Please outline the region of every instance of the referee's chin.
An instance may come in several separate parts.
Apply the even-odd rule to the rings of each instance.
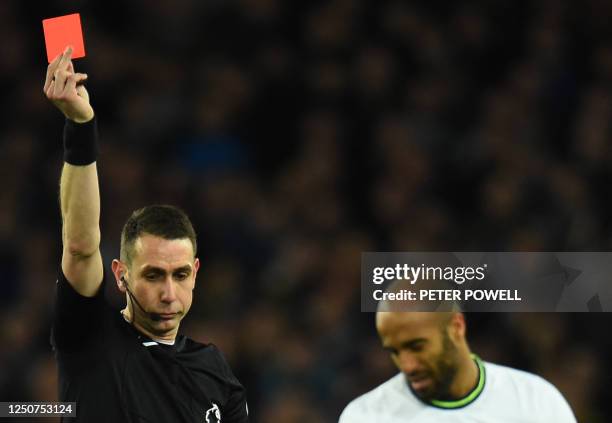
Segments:
[[[140,324],[141,330],[144,329],[145,334],[157,337],[172,336],[176,336],[181,321],[184,316],[182,313],[176,313],[176,315],[170,318],[163,318],[160,320],[155,320],[149,317],[144,318],[142,322],[135,321]]]

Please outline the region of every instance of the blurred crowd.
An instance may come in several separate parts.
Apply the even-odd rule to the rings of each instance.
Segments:
[[[75,60],[76,69],[89,75],[87,86],[99,121],[102,143],[99,167],[102,198],[102,249],[107,267],[118,254],[121,227],[133,209],[155,203],[177,204],[190,215],[198,232],[202,267],[191,313],[183,323],[184,334],[219,345],[247,390],[253,422],[299,423],[334,422],[349,400],[389,378],[396,371],[376,338],[373,315],[360,312],[360,258],[364,251],[604,251],[612,249],[612,202],[607,196],[612,174],[611,116],[612,62],[612,2],[550,0],[398,1],[164,0],[104,1],[55,0],[35,5],[12,0],[0,2],[1,171],[0,208],[0,400],[56,400],[56,369],[48,339],[53,293],[61,249],[58,197],[63,119],[41,92],[47,63],[40,20],[79,11],[84,25],[87,58]],[[608,314],[474,314],[468,314],[468,340],[484,359],[536,372],[554,383],[569,400],[580,422],[608,422],[612,416],[609,400],[612,346]],[[110,283],[107,293],[119,308],[124,301]]]

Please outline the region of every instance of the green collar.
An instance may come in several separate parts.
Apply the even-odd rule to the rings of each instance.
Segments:
[[[444,409],[456,409],[464,407],[470,404],[477,399],[484,389],[486,378],[486,374],[484,364],[480,358],[474,354],[471,355],[478,367],[479,373],[477,385],[470,393],[461,399],[451,401],[431,400],[427,404]]]

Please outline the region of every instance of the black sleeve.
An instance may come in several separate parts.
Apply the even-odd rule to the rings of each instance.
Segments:
[[[86,297],[81,295],[74,289],[60,268],[56,284],[55,299],[51,337],[51,342],[54,349],[75,349],[79,346],[86,346],[99,334],[102,327],[106,306],[104,295],[104,279],[97,294],[92,297]]]
[[[246,398],[246,393],[245,389],[235,376],[232,371],[229,365],[222,354],[218,349],[218,356],[221,362],[220,365],[229,388],[228,399],[223,409],[222,420],[225,423],[249,423],[248,408]]]

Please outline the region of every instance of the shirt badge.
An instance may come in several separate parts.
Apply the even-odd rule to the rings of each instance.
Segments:
[[[217,404],[213,403],[212,402],[212,407],[207,410],[206,409],[205,418],[205,422],[208,423],[220,423],[221,421],[221,415],[220,410]]]

